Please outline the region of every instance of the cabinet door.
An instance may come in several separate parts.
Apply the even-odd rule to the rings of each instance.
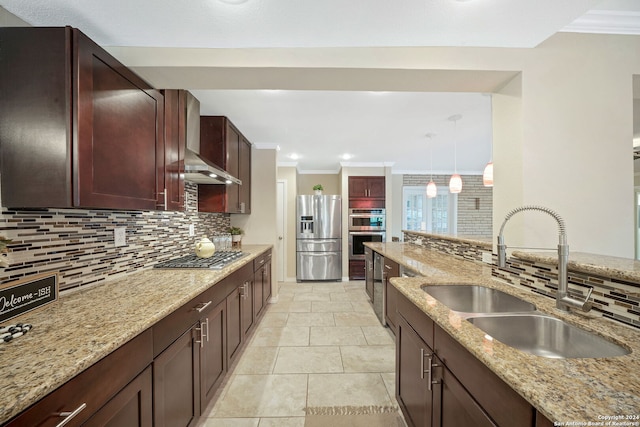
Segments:
[[[385,199],[385,177],[380,177],[369,177],[367,182],[368,192],[368,197],[372,198]]]
[[[253,293],[254,301],[254,318],[258,318],[262,312],[264,302],[263,269],[261,265],[254,273],[254,295]]]
[[[153,361],[154,427],[179,427],[194,426],[200,414],[200,385],[199,381],[200,375],[200,344],[195,340],[200,338],[200,332],[193,326],[181,336]]]
[[[73,165],[75,186],[74,205],[80,207],[116,208],[154,210],[159,204],[159,194],[164,184],[163,166],[164,162],[164,100],[161,94],[120,63],[78,30],[74,29],[75,61],[73,71],[77,97],[73,106],[75,121],[73,137],[74,143]]]
[[[348,180],[348,184],[349,188],[348,190],[349,198],[362,198],[367,197],[368,192],[367,181],[367,177],[360,177],[350,176]]]
[[[433,393],[429,386],[428,364],[432,351],[403,318],[399,317],[397,326],[396,345],[396,396],[409,427],[428,427],[432,425],[433,409],[432,403]]]
[[[248,278],[243,284],[241,295],[242,301],[242,325],[243,335],[246,336],[254,324],[254,311],[253,307],[254,303],[254,292],[255,282],[253,277]]]
[[[238,212],[247,214],[251,213],[251,186],[252,182],[251,175],[251,144],[242,136],[239,145],[239,165],[238,178],[242,181],[242,185],[238,186]]]
[[[82,425],[85,427],[151,427],[153,418],[152,403],[152,370],[150,366],[139,375],[103,407],[92,416],[87,422]]]
[[[263,307],[266,308],[268,301],[271,296],[271,289],[272,285],[271,276],[272,272],[271,271],[271,253],[265,256],[265,263],[264,263],[262,276],[263,276],[262,282],[263,290]]]
[[[164,156],[164,190],[166,193],[166,205],[165,210],[171,210],[173,211],[184,210],[184,179],[181,177],[184,172],[184,158],[186,142],[186,92],[183,90],[164,90],[164,111],[165,115],[164,126],[165,132],[164,139],[165,143]]]
[[[434,425],[445,427],[474,426],[481,427],[495,427],[497,426],[447,368],[441,367],[442,376],[441,383],[433,386],[441,390],[441,397],[436,392],[436,397],[434,405],[440,404],[441,412],[439,422],[434,423]]]
[[[226,303],[224,300],[208,312],[204,313],[205,317],[202,318],[200,328],[204,327],[203,334],[203,339],[200,345],[200,395],[201,403],[200,407],[204,409],[215,393],[223,378],[227,369],[226,358]]]
[[[240,295],[240,286],[232,291],[230,295],[226,298],[227,320],[227,365],[230,366],[238,355],[243,338],[242,313],[242,309],[243,301]]]
[[[391,330],[395,333],[397,322],[397,307],[398,291],[389,281],[390,278],[399,276],[399,264],[384,257],[384,263],[383,278],[384,285],[383,289],[384,295],[383,299],[384,303],[384,307],[385,319]]]

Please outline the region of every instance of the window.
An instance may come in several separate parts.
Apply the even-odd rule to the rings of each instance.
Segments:
[[[432,233],[456,235],[457,231],[457,194],[450,194],[448,187],[438,187],[438,195],[434,198],[428,199],[426,196],[426,186],[405,186],[403,189],[403,222],[402,227],[407,230],[424,231]]]

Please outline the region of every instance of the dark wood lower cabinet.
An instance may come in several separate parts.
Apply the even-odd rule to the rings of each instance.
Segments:
[[[396,396],[408,425],[412,427],[457,427],[461,426],[498,427],[546,427],[548,420],[536,412],[534,408],[454,339],[402,295],[398,294],[398,306],[396,345]]]
[[[229,367],[237,357],[243,341],[244,332],[242,323],[243,305],[243,301],[240,294],[240,288],[236,288],[226,299],[227,315],[227,363]]]
[[[204,408],[211,399],[222,381],[227,370],[226,345],[227,328],[226,325],[226,301],[223,301],[208,311],[203,313],[205,317],[201,321],[201,329],[204,324],[206,337],[200,345],[200,392],[201,408]]]
[[[150,365],[102,408],[91,417],[83,426],[86,427],[151,427],[153,424],[153,419],[152,406],[153,402],[152,395],[152,369]]]
[[[391,278],[399,276],[399,264],[396,262],[386,258],[383,258],[383,289],[384,295],[383,299],[384,303],[383,308],[386,322],[390,329],[395,333],[397,328],[397,307],[398,291],[389,281]]]
[[[373,252],[371,248],[365,247],[364,251],[365,253],[365,290],[371,301],[373,301],[373,297],[374,287],[373,283],[374,279],[373,275],[374,273],[374,261]]]
[[[349,280],[364,280],[366,276],[365,271],[365,260],[349,260]]]
[[[200,345],[197,341],[200,337],[200,331],[196,329],[198,325],[194,325],[181,336],[153,361],[154,427],[185,427],[195,425],[200,414]]]

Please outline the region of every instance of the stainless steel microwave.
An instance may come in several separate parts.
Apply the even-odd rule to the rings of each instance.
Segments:
[[[381,208],[353,208],[349,210],[349,231],[386,231],[386,220],[385,209]]]

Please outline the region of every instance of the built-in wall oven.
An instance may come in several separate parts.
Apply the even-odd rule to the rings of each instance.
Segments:
[[[349,231],[349,259],[354,260],[365,259],[365,254],[364,250],[365,248],[364,243],[369,242],[385,242],[385,231]]]
[[[364,260],[365,256],[365,250],[364,243],[369,242],[385,242],[386,219],[384,208],[351,208],[349,211],[349,260]]]

